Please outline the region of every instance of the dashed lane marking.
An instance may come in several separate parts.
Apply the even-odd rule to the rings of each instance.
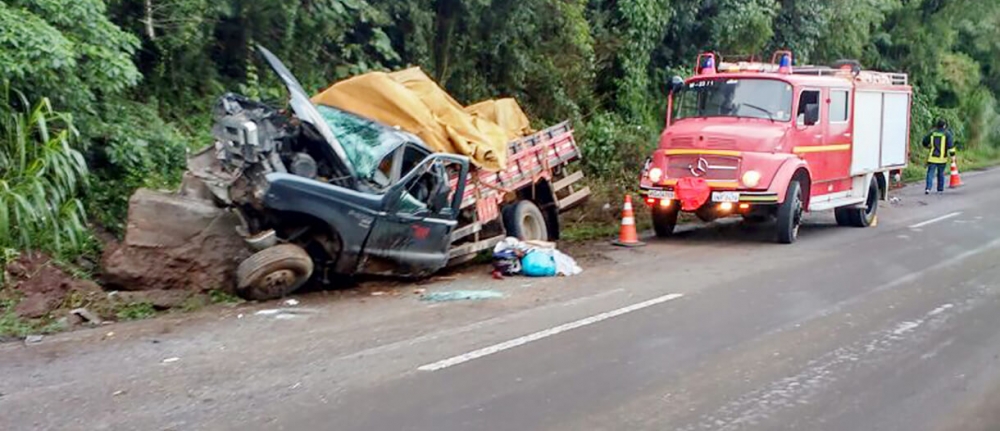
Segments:
[[[910,229],[916,229],[936,223],[942,221],[952,218],[956,217],[962,214],[961,212],[954,212],[949,214],[929,220],[913,225],[909,226]]]
[[[578,328],[590,325],[609,319],[683,297],[685,295],[676,293],[661,296],[642,302],[568,323],[517,338],[443,360],[418,367],[422,371],[436,371],[507,350]]]

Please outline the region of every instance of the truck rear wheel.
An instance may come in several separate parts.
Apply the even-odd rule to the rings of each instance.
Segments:
[[[678,210],[675,205],[665,208],[658,205],[652,208],[652,215],[654,230],[657,237],[664,238],[672,236],[676,227],[678,216]]]
[[[873,178],[870,184],[867,198],[865,206],[861,208],[853,208],[849,209],[849,213],[851,220],[850,225],[863,228],[872,226],[877,216],[881,194],[876,178]]]
[[[779,205],[777,213],[777,242],[784,244],[790,244],[795,242],[798,235],[802,217],[804,211],[803,196],[801,185],[796,179],[789,183],[784,202]]]
[[[280,244],[257,252],[242,262],[237,269],[237,293],[242,297],[252,300],[265,300],[279,298],[291,293],[303,285],[311,277],[314,267],[313,261],[306,251],[297,245],[289,244]]]
[[[547,241],[549,237],[546,221],[540,209],[532,201],[522,200],[514,204],[508,206],[503,209],[503,217],[504,225],[508,236],[515,237],[523,241],[529,240],[542,241]]]

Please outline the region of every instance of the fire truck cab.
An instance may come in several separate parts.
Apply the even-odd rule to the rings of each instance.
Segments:
[[[781,243],[795,242],[804,211],[834,210],[838,225],[864,227],[876,224],[879,201],[887,199],[890,173],[907,166],[912,91],[906,74],[864,71],[857,62],[843,61],[831,67],[792,66],[792,52],[780,50],[769,63],[753,62],[724,63],[716,53],[700,54],[694,75],[686,80],[676,77],[671,80],[666,125],[658,146],[642,170],[640,186],[653,217],[656,234],[661,237],[672,236],[679,212],[693,212],[704,221],[739,215],[750,221],[776,220],[776,240]]]

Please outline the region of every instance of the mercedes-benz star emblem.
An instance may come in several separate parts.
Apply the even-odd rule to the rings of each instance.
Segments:
[[[688,168],[692,175],[696,177],[700,177],[707,174],[709,168],[709,164],[707,160],[703,158],[699,158],[695,164],[689,166]]]

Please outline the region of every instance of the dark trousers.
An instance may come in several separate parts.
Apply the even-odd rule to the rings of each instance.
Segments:
[[[937,179],[937,191],[942,192],[944,191],[945,183],[945,172],[947,168],[947,163],[928,163],[926,179],[926,190],[931,190],[935,176]]]

